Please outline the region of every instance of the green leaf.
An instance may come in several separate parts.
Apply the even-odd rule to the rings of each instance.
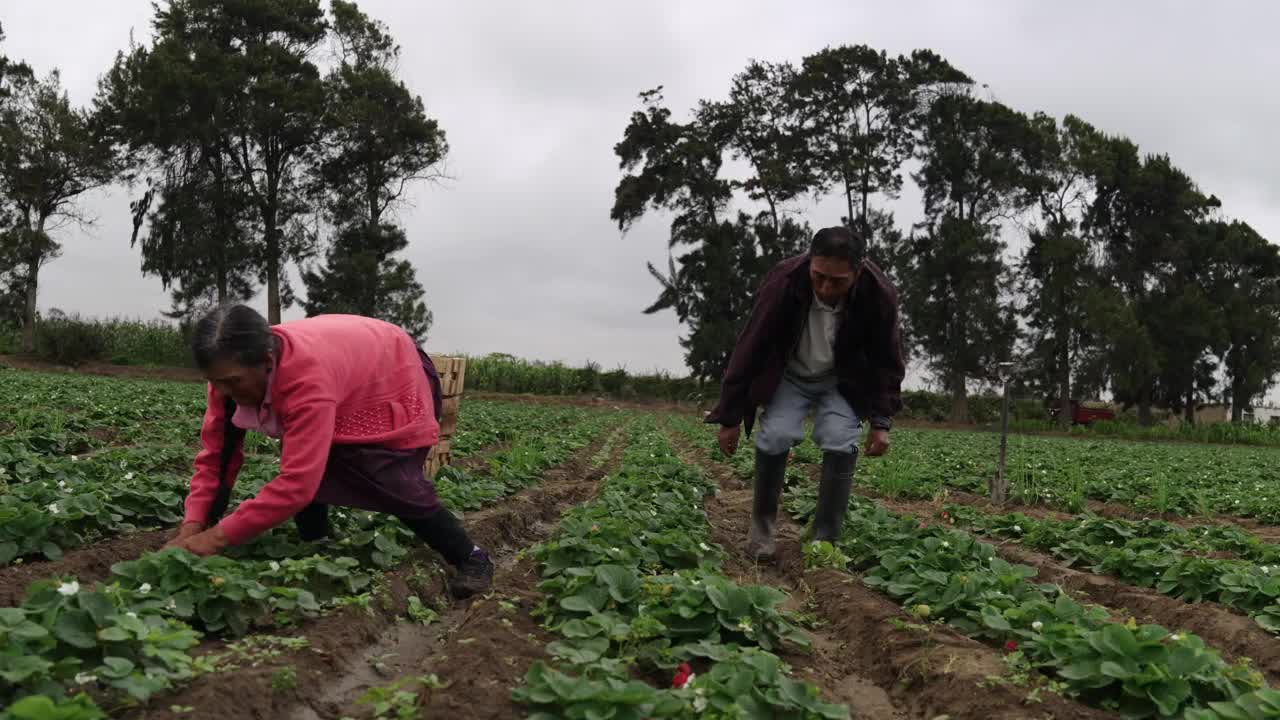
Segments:
[[[46,659],[35,655],[20,655],[14,656],[0,655],[0,678],[15,685],[22,683],[32,676],[44,673],[53,667],[53,663]]]
[[[604,607],[603,598],[596,596],[592,593],[588,592],[585,592],[564,598],[559,603],[561,607],[572,612],[589,613],[595,613],[600,611]]]
[[[631,601],[639,595],[642,585],[634,570],[618,565],[601,565],[596,568],[595,573],[598,580],[608,588],[609,595],[617,602],[622,603]]]
[[[1110,661],[1104,661],[1100,664],[1099,669],[1102,674],[1116,679],[1125,680],[1132,677],[1136,674],[1117,663]]]
[[[1101,674],[1099,661],[1094,660],[1081,660],[1069,664],[1061,668],[1057,673],[1065,679],[1079,681],[1094,678]]]
[[[991,629],[1004,632],[1008,632],[1012,631],[1012,626],[999,610],[991,606],[982,606],[982,619],[985,626]]]
[[[1137,641],[1130,630],[1121,624],[1114,623],[1106,626],[1101,632],[1101,643],[1104,647],[1097,647],[1096,643],[1094,648],[1100,651],[1104,649],[1121,656],[1136,659],[1140,651]]]
[[[580,619],[573,619],[565,623],[560,629],[561,634],[568,638],[575,639],[589,638],[597,636],[601,634],[602,630],[599,626],[591,625]]]
[[[117,612],[114,604],[103,592],[82,592],[76,597],[81,608],[88,612],[95,625],[100,627],[109,624],[108,618]]]
[[[102,673],[105,677],[112,678],[121,678],[126,676],[134,670],[136,666],[133,662],[125,658],[115,657],[107,657],[103,659],[103,668]]]
[[[1198,673],[1213,663],[1212,657],[1207,654],[1187,645],[1178,645],[1170,654],[1168,660],[1168,667],[1170,675],[1179,678],[1188,678]]]
[[[97,635],[99,639],[108,642],[124,642],[130,639],[131,635],[124,629],[116,626],[111,626],[98,631]]]
[[[91,649],[97,647],[96,626],[87,612],[80,610],[69,610],[64,612],[57,618],[53,630],[56,637],[64,642],[75,647],[83,649]]]
[[[55,561],[63,558],[63,551],[58,545],[50,541],[46,541],[41,546],[41,553],[49,560]]]

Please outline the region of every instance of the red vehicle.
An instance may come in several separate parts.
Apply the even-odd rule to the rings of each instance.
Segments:
[[[1112,405],[1099,401],[1082,401],[1076,400],[1071,402],[1071,423],[1078,425],[1088,425],[1100,420],[1115,420],[1116,413]],[[1056,403],[1048,402],[1048,411],[1051,417],[1056,418],[1058,411]]]

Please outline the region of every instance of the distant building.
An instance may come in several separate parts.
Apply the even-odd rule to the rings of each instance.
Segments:
[[[1260,407],[1246,408],[1243,413],[1245,420],[1263,424],[1276,424],[1280,423],[1280,407],[1270,406],[1258,406]]]

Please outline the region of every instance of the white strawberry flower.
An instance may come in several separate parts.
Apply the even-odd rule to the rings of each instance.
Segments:
[[[138,593],[142,595],[146,595],[151,591],[152,587],[149,583],[143,583],[138,589]]]
[[[700,549],[705,552],[708,552],[712,549],[705,543],[700,543]]]
[[[132,472],[128,472],[124,477],[125,481],[130,481],[134,479],[136,473]]]
[[[748,633],[752,631],[753,627],[749,619],[743,618],[738,624],[738,629]]]
[[[60,511],[58,504],[55,501],[54,503],[50,503],[47,507],[48,512],[57,515]]]
[[[272,572],[278,572],[281,567],[279,563],[275,561],[271,561],[269,564],[269,567]]]
[[[61,595],[69,597],[77,594],[80,590],[80,586],[78,582],[74,580],[69,582],[63,583],[58,587],[58,591]]]
[[[1013,528],[1014,532],[1019,533],[1023,532],[1022,531],[1022,527],[1021,529],[1020,525],[1014,525]]]
[[[74,679],[77,684],[83,685],[98,681],[96,675],[85,673],[77,673]]]
[[[941,543],[943,548],[948,548],[951,546],[950,545],[948,541],[944,541]]]
[[[129,611],[125,614],[129,617],[133,619],[137,619],[138,617],[137,613],[132,611]]]
[[[698,688],[696,691],[696,696],[693,702],[693,707],[696,713],[701,713],[707,709],[708,702],[704,694],[704,689]],[[691,682],[695,676],[691,674],[688,680]]]
[[[79,459],[77,455],[71,455],[70,458],[72,462],[78,462]]]
[[[1170,639],[1175,642],[1180,642],[1185,638],[1181,633],[1177,633],[1172,635]]]
[[[1032,623],[1032,629],[1038,632],[1043,629],[1043,623],[1040,621],[1036,621]]]

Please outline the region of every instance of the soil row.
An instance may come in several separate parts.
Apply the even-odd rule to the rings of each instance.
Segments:
[[[734,476],[730,467],[710,460],[708,454],[674,433],[673,440],[683,456],[716,479],[722,491],[706,503],[714,540],[727,550],[726,573],[740,581],[769,584],[791,594],[791,607],[813,616],[818,623],[810,631],[814,650],[808,655],[788,655],[783,658],[820,689],[826,699],[848,705],[852,718],[934,718],[1000,720],[1036,718],[1106,718],[1115,716],[1045,691],[1032,698],[1032,689],[1004,680],[1005,666],[1000,652],[944,627],[919,625],[895,603],[865,586],[858,575],[830,570],[805,571],[802,556],[803,529],[782,512],[779,517],[777,560],[761,565],[746,556],[746,542],[751,514],[752,488]]]
[[[1049,555],[1020,545],[1013,541],[988,539],[1004,559],[1036,568],[1040,580],[1057,584],[1069,592],[1105,608],[1119,621],[1133,616],[1139,623],[1161,624],[1172,631],[1188,631],[1201,637],[1209,645],[1218,649],[1228,661],[1248,657],[1272,687],[1280,686],[1280,641],[1251,619],[1219,603],[1209,602],[1189,603],[1112,577],[1071,568]],[[879,498],[875,501],[895,512],[913,515],[927,521],[941,523],[941,507],[933,503]],[[986,506],[972,505],[991,513],[1009,512],[984,500]]]
[[[118,562],[136,559],[143,554],[159,550],[174,533],[173,528],[132,533],[108,538],[88,546],[67,551],[59,560],[37,560],[0,568],[0,608],[20,605],[30,584],[40,579],[72,577],[87,585],[110,578],[112,565]],[[455,463],[477,475],[488,474],[488,458],[510,447],[510,442],[499,442],[482,448]],[[605,441],[602,437],[596,445]]]
[[[625,436],[614,433],[609,461],[595,467],[592,461],[610,439],[602,436],[561,465],[544,472],[542,483],[506,498],[500,504],[466,514],[464,524],[476,542],[489,550],[497,568],[491,593],[464,602],[446,601],[443,561],[424,548],[409,565],[387,574],[383,589],[367,610],[347,607],[303,624],[288,635],[307,639],[307,647],[207,676],[126,716],[140,720],[207,718],[285,718],[328,719],[369,717],[369,711],[356,702],[365,691],[403,679],[435,674],[449,689],[422,693],[417,700],[421,706],[449,708],[440,717],[523,717],[522,709],[510,703],[510,687],[542,653],[548,639],[528,613],[536,602],[536,572],[518,551],[550,535],[562,513],[591,497],[601,478],[620,461]],[[408,598],[416,594],[425,606],[444,606],[437,619],[425,625],[407,620]],[[201,647],[202,654],[226,653],[229,644],[220,640]],[[404,690],[419,690],[417,685],[405,685]]]

